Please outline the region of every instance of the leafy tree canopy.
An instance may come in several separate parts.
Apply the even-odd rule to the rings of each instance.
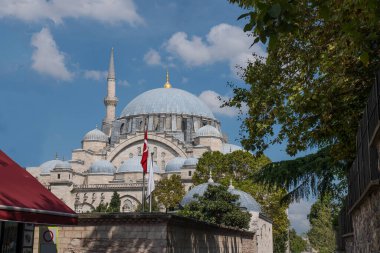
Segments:
[[[231,178],[235,187],[252,195],[261,206],[264,213],[270,217],[273,221],[274,252],[285,252],[287,239],[287,233],[289,222],[286,212],[288,206],[288,202],[282,200],[287,194],[285,190],[280,187],[276,189],[270,189],[262,184],[254,182],[256,174],[260,172],[263,166],[270,164],[270,160],[264,156],[257,157],[246,151],[235,151],[228,154],[223,154],[219,152],[207,152],[202,155],[198,162],[196,170],[193,177],[193,182],[196,184],[207,182],[209,175],[211,169],[214,181],[227,186]]]
[[[336,214],[336,209],[334,205],[331,201],[331,197],[327,197],[318,200],[312,205],[310,213],[308,217],[311,227],[307,234],[310,242],[313,248],[319,250],[320,253],[327,253],[334,252],[335,248],[335,232],[333,226],[333,221],[335,212]]]
[[[304,240],[303,240],[301,236],[297,235],[296,231],[292,228],[289,232],[289,237],[290,251],[293,253],[300,253],[306,250],[307,244],[308,243]]]
[[[157,199],[158,203],[162,204],[165,208],[167,212],[168,209],[173,209],[178,206],[179,202],[181,201],[185,194],[185,189],[182,183],[181,182],[181,177],[178,175],[172,175],[171,177],[165,178],[159,181],[156,186],[154,193],[154,194]]]
[[[262,42],[268,44],[268,54],[265,59],[257,57],[243,70],[242,77],[248,86],[242,87],[234,87],[234,97],[224,105],[240,107],[247,104],[248,110],[242,124],[242,145],[247,149],[261,154],[269,145],[286,142],[286,150],[288,154],[295,155],[302,150],[315,149],[321,152],[312,157],[318,161],[313,163],[322,167],[314,167],[315,171],[304,165],[300,168],[293,167],[291,172],[281,177],[273,174],[274,170],[269,170],[267,180],[277,177],[283,180],[271,180],[271,184],[278,184],[282,186],[293,185],[287,190],[292,190],[304,177],[309,178],[311,172],[318,177],[322,174],[324,187],[317,188],[317,192],[333,187],[334,182],[345,172],[353,159],[355,151],[355,138],[359,121],[366,102],[369,90],[374,80],[374,73],[380,68],[380,54],[379,50],[380,30],[380,4],[378,0],[351,1],[317,0],[288,1],[280,0],[262,1],[258,0],[230,0],[231,3],[236,3],[248,11],[239,18],[248,20],[244,30],[252,32],[254,43]],[[328,158],[330,163],[318,163],[319,159]],[[341,161],[345,162],[345,166],[335,165]],[[302,187],[307,188],[312,186],[306,183]],[[331,169],[333,173],[321,171]],[[278,169],[282,164],[273,165]],[[285,166],[290,167],[288,162]]]
[[[227,187],[222,185],[209,185],[206,191],[203,196],[195,195],[196,201],[191,202],[184,207],[184,209],[179,212],[180,215],[211,223],[240,228],[248,229],[251,215],[248,212],[240,210],[238,202],[237,202],[239,197],[228,192]]]
[[[99,205],[92,211],[95,212],[100,212],[104,213],[107,212],[108,204],[109,203],[99,203]]]
[[[115,191],[114,191],[112,196],[111,199],[110,203],[107,209],[107,212],[120,212],[120,208],[121,204],[120,195]]]

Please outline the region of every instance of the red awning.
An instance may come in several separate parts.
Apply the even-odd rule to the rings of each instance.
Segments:
[[[31,223],[57,225],[62,224],[73,225],[77,224],[77,214],[67,206],[59,199],[42,185],[36,179],[0,150],[0,220],[8,220]]]

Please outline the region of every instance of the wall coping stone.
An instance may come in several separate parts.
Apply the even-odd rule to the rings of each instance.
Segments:
[[[78,214],[78,226],[89,225],[100,225],[141,224],[145,224],[149,223],[154,224],[166,224],[170,226],[175,225],[175,226],[188,227],[200,229],[205,230],[211,230],[218,229],[219,231],[237,233],[243,236],[248,237],[253,237],[255,233],[251,231],[209,223],[186,217],[184,217],[172,214],[161,213],[157,212],[153,213],[141,213],[133,212],[129,213],[94,213]]]

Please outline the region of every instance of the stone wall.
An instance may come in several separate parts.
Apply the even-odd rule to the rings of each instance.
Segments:
[[[360,204],[352,211],[352,220],[354,235],[354,246],[353,244],[354,249],[352,252],[358,253],[371,252],[380,252],[380,188],[377,187],[364,197]],[[346,244],[346,252],[348,252],[349,245]]]
[[[90,252],[94,253],[113,252],[132,252],[136,253],[141,252],[168,252],[172,253],[179,252],[183,253],[190,252],[216,252],[220,253],[235,252],[257,252],[256,243],[254,233],[250,232],[213,225],[177,216],[158,213],[152,214],[121,213],[119,214],[84,214],[79,216],[79,222],[78,226],[65,226],[59,227],[57,244],[58,246],[58,253],[65,253],[72,252],[79,253]],[[38,252],[38,240],[39,232],[35,230],[35,237],[34,252]]]

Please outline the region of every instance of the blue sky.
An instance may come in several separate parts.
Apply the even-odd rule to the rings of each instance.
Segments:
[[[227,97],[232,94],[227,82],[243,85],[237,74],[236,65],[244,66],[253,52],[265,56],[265,47],[258,45],[250,47],[253,39],[242,32],[243,22],[235,20],[243,11],[238,7],[221,0],[198,1],[164,1],[100,0],[96,1],[80,0],[26,0],[0,0],[0,31],[2,35],[0,41],[0,147],[23,166],[35,166],[58,155],[70,159],[72,149],[80,147],[83,135],[101,122],[105,114],[103,99],[106,94],[106,84],[105,77],[108,66],[110,49],[114,47],[117,84],[117,96],[119,100],[116,114],[120,114],[122,110],[132,98],[147,90],[162,87],[165,81],[165,70],[169,69],[171,82],[174,87],[189,91],[205,101],[221,121],[223,131],[227,133],[231,142],[238,144],[240,123],[237,118],[235,109],[220,109],[217,96]],[[300,232],[304,232],[308,225],[304,215],[310,206],[309,201],[291,207],[290,212],[294,227]],[[285,154],[283,146],[270,147],[266,154],[274,161],[290,158]]]

